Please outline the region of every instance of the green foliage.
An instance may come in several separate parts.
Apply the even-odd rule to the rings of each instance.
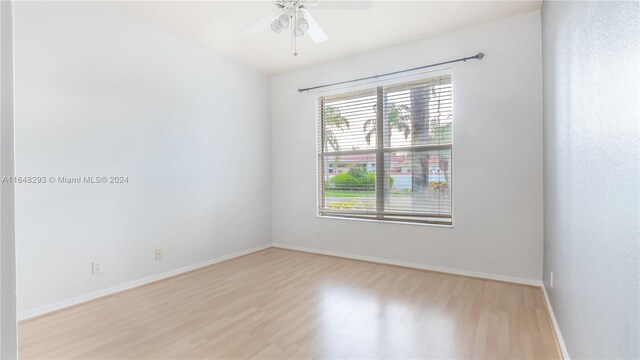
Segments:
[[[367,175],[366,165],[364,164],[350,164],[349,168],[348,173],[352,175],[353,177],[358,178],[366,177]]]
[[[330,180],[330,184],[329,189],[333,190],[348,191],[371,191],[375,190],[376,180],[376,172],[367,172],[365,167],[359,166],[353,166],[346,172],[335,175]],[[389,176],[389,187],[393,187],[393,178]]]
[[[362,191],[369,191],[375,189],[375,184],[376,180],[375,173],[369,173],[363,172],[367,175],[363,175],[358,171],[351,171],[342,173],[332,177],[330,181],[333,189],[337,190]]]

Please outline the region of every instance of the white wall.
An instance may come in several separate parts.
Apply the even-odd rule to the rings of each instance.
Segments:
[[[15,233],[14,210],[14,184],[10,183],[0,183],[0,359],[15,359],[17,355],[16,305]],[[0,144],[0,178],[14,176],[14,98],[13,55],[13,1],[1,1],[0,6]]]
[[[63,176],[120,175],[129,177],[129,184],[64,184],[18,185],[16,191],[16,223],[18,274],[18,307],[23,316],[50,309],[72,298],[261,245],[270,243],[270,177],[269,79],[255,71],[227,60],[169,34],[104,10],[101,4],[20,2],[15,7],[16,65],[16,173],[23,176]],[[104,269],[101,275],[91,276],[92,260],[102,261]],[[164,260],[154,261],[155,247],[164,248]]]
[[[544,70],[544,115],[545,219],[544,270],[545,284],[569,355],[574,358],[639,359],[640,353],[640,2],[565,2],[545,1],[542,10]],[[550,283],[550,272],[554,272],[554,287]]]
[[[453,32],[313,67],[278,75],[272,78],[271,93],[273,177],[272,196],[273,241],[284,245],[309,248],[363,257],[371,257],[418,265],[536,282],[542,279],[543,228],[542,147],[542,101],[540,12],[536,11],[471,28]],[[453,69],[454,103],[454,228],[397,224],[388,224],[316,217],[316,148],[315,93],[297,93],[297,88],[350,79],[473,55],[481,51],[485,53],[485,60],[454,64]]]

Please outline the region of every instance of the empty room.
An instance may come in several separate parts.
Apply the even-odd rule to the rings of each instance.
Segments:
[[[284,0],[262,1],[38,1],[0,0],[0,359],[640,359],[640,1],[392,1]]]

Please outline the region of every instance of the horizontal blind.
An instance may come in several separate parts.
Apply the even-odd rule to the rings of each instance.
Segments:
[[[424,80],[323,97],[319,97],[318,156],[318,180],[319,214],[324,215],[398,221],[452,224],[451,167],[453,123],[451,76],[442,76]]]

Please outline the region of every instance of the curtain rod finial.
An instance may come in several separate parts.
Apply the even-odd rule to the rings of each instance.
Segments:
[[[483,59],[484,55],[481,51],[480,53],[477,54],[477,59],[479,60]]]

